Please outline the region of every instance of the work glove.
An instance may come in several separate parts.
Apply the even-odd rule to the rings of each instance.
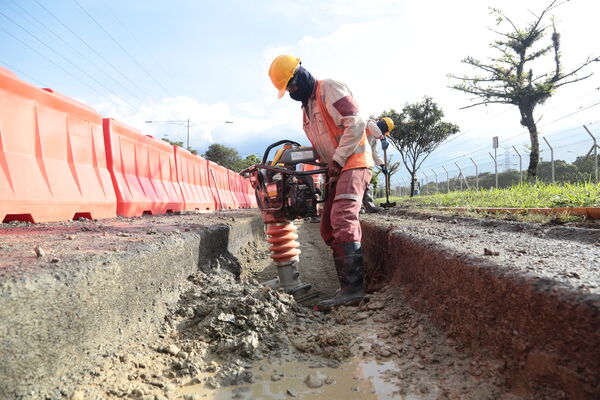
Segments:
[[[342,168],[336,161],[332,161],[328,166],[328,175],[331,179],[338,178],[336,177],[340,175]]]
[[[380,164],[381,172],[385,175],[389,174],[388,173],[388,171],[385,165],[383,163],[381,166]]]
[[[389,142],[384,138],[385,139],[381,139],[381,144],[382,150],[386,151],[389,146]]]

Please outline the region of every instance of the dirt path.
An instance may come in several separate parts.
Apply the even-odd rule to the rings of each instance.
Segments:
[[[200,272],[189,278],[188,289],[171,311],[155,337],[139,337],[120,353],[106,355],[92,372],[84,371],[76,381],[69,382],[49,397],[78,399],[135,398],[149,400],[182,399],[478,399],[562,398],[560,393],[540,393],[530,396],[506,385],[503,375],[505,365],[489,358],[475,357],[461,351],[460,347],[433,328],[429,320],[405,305],[402,288],[387,288],[368,297],[360,307],[342,308],[327,316],[298,305],[289,296],[261,287],[257,281],[274,277],[273,267],[269,266],[254,279],[238,281],[224,268],[229,260],[223,259],[218,272],[207,274]],[[324,298],[334,293],[337,287],[330,255],[320,240],[317,224],[299,223],[299,232],[302,245],[301,270],[303,280],[312,283],[321,291]],[[257,270],[269,264],[264,248],[258,247],[245,252],[245,265]]]

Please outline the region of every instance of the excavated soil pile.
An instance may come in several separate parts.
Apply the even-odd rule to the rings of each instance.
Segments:
[[[167,315],[159,337],[154,340],[143,340],[138,337],[138,344],[129,352],[109,355],[104,364],[77,383],[86,399],[100,399],[104,396],[129,397],[148,399],[176,398],[176,387],[184,385],[201,384],[205,387],[211,389],[254,382],[253,362],[267,357],[281,358],[295,354],[295,360],[300,353],[294,352],[294,345],[303,351],[331,358],[334,364],[350,355],[350,338],[342,333],[328,317],[297,304],[291,296],[260,285],[254,281],[240,281],[227,270],[226,260],[221,260],[221,269],[211,273],[197,272],[188,278],[189,287],[182,295],[176,307]],[[321,338],[303,335],[307,331],[323,331],[334,337],[324,345]]]

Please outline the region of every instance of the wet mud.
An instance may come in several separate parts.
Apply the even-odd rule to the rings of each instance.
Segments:
[[[263,247],[259,245],[244,250],[245,266],[261,272],[237,279],[226,264],[232,260],[223,259],[211,269],[191,275],[187,281],[187,289],[167,315],[156,336],[138,337],[120,352],[106,355],[93,371],[83,371],[79,378],[69,381],[52,393],[46,393],[51,398],[96,399],[129,398],[149,400],[182,399],[485,399],[560,398],[560,393],[531,394],[517,392],[507,384],[504,375],[506,365],[489,357],[472,354],[434,328],[429,319],[406,305],[404,289],[397,287],[384,287],[368,296],[358,307],[343,307],[327,315],[298,304],[288,295],[262,287],[258,281],[272,276],[272,268]],[[304,281],[320,283],[323,298],[334,293],[338,284],[329,277],[335,276],[328,252],[323,252],[317,224],[301,223],[299,229],[303,252],[301,256],[301,272]]]

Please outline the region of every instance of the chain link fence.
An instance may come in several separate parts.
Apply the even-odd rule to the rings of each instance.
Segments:
[[[498,148],[482,149],[443,161],[425,162],[417,173],[417,194],[425,195],[462,190],[471,190],[509,187],[527,181],[527,168],[529,164],[529,145],[528,138],[521,135],[515,140],[500,141]],[[537,172],[539,181],[547,183],[569,183],[588,182],[599,183],[600,175],[600,121],[547,135],[540,135],[540,159]],[[391,179],[391,196],[410,196],[410,174],[402,167]],[[385,196],[384,188],[377,188],[377,197]]]

